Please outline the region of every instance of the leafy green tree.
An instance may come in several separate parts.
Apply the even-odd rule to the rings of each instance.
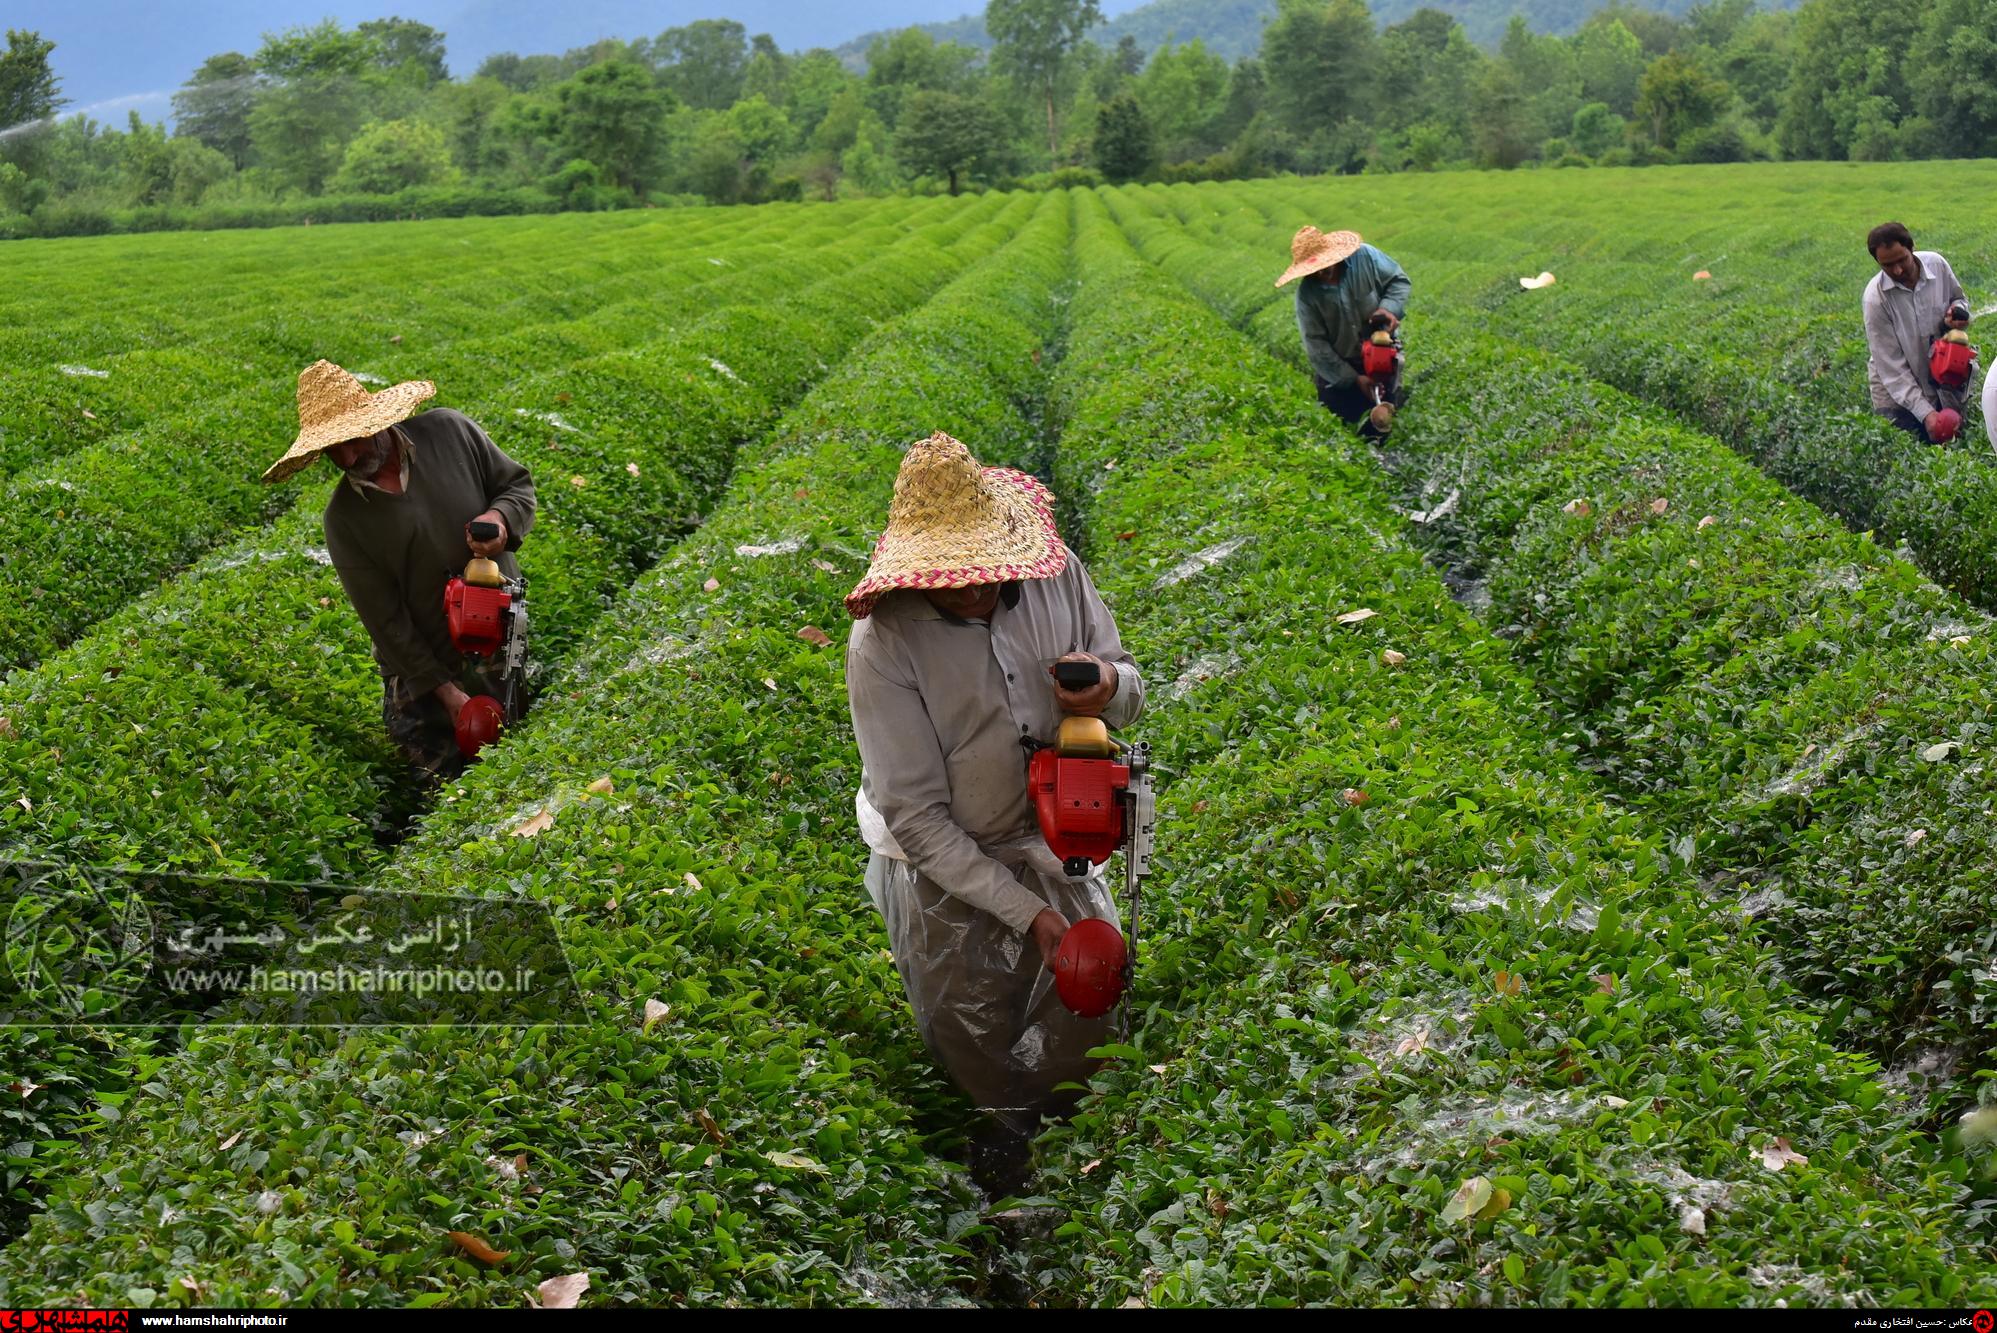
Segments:
[[[13,129],[19,131],[0,139],[0,160],[12,164],[25,175],[36,174],[47,137],[46,127],[36,131],[23,128],[52,118],[67,101],[60,96],[60,84],[48,60],[56,45],[33,31],[7,30],[7,49],[0,53],[0,130]]]
[[[1577,110],[1572,123],[1570,137],[1573,147],[1585,156],[1596,157],[1624,143],[1626,125],[1624,119],[1603,102],[1590,102]]]
[[[1927,0],[1813,0],[1797,17],[1791,75],[1777,129],[1778,141],[1786,157],[1841,159],[1853,156],[1875,156],[1886,150],[1901,119],[1909,113],[1912,89],[1905,67],[1908,50],[1924,19]],[[1864,154],[1853,151],[1862,142]]]
[[[440,128],[422,121],[402,120],[376,123],[365,128],[347,147],[342,166],[332,183],[335,191],[368,194],[392,194],[408,187],[446,183],[454,174],[449,143]]]
[[[888,127],[898,126],[903,104],[916,90],[962,92],[974,83],[971,71],[980,54],[968,47],[954,42],[939,43],[920,28],[908,28],[874,40],[868,47],[866,85],[869,105]]]
[[[1107,179],[1117,182],[1128,181],[1144,175],[1155,166],[1158,154],[1153,126],[1138,98],[1129,93],[1120,93],[1103,105],[1097,115],[1094,138],[1094,161]]]
[[[261,78],[255,64],[246,56],[233,52],[210,56],[172,98],[176,135],[188,137],[222,153],[238,171],[250,164],[252,146],[249,118],[260,89]]]
[[[1937,155],[1954,158],[1997,156],[1997,0],[1933,0],[1908,55],[1907,66],[1913,110],[1923,119],[1928,141],[1923,147]]]
[[[658,63],[663,84],[686,106],[704,110],[725,110],[741,98],[749,57],[749,46],[745,26],[732,20],[700,20],[664,31],[652,44],[652,58]]]
[[[856,115],[864,104],[860,97],[858,80],[832,52],[815,49],[795,59],[789,71],[786,109],[792,124],[801,139],[815,143],[819,130],[836,105],[845,104]],[[851,142],[850,125],[838,132],[848,136],[835,146],[835,151],[841,151]]]
[[[1376,39],[1372,15],[1363,0],[1281,0],[1278,13],[1265,30],[1260,59],[1266,76],[1270,103],[1281,123],[1300,137],[1310,137],[1344,121],[1364,117],[1374,90]]]
[[[269,173],[275,185],[317,195],[338,168],[348,142],[368,117],[368,104],[362,88],[353,78],[321,75],[289,79],[271,88],[258,98],[249,116],[249,128],[257,166]]]
[[[771,167],[791,139],[791,127],[782,110],[772,105],[758,94],[735,103],[727,113],[728,124],[736,139],[742,146],[743,156],[751,166]]]
[[[1476,148],[1480,162],[1487,167],[1510,169],[1529,158],[1539,140],[1526,95],[1511,64],[1504,60],[1489,64],[1473,98],[1472,120]]]
[[[1218,126],[1227,108],[1229,69],[1224,59],[1210,52],[1197,40],[1182,47],[1168,46],[1155,54],[1141,75],[1132,81],[1132,88],[1157,145],[1168,161],[1212,153],[1226,141],[1218,133]]]
[[[671,94],[658,86],[642,67],[629,61],[612,61],[590,67],[554,88],[561,150],[566,157],[585,159],[598,167],[607,183],[643,194],[657,178],[666,141],[668,116],[675,104]]]
[[[752,39],[750,56],[744,71],[741,98],[760,97],[773,106],[782,107],[788,104],[792,60],[779,50],[773,38],[766,34],[759,34]]]
[[[1451,126],[1434,122],[1426,122],[1409,127],[1405,137],[1406,161],[1411,170],[1432,171],[1459,149],[1460,143]]]
[[[1040,93],[1045,107],[1050,157],[1058,162],[1061,152],[1057,113],[1058,90],[1076,48],[1102,19],[1099,0],[989,0],[985,13],[985,27],[994,44],[994,58],[1001,69]]]
[[[432,88],[448,79],[444,34],[426,24],[399,17],[361,22],[354,31],[376,45],[375,61],[379,68],[419,88]]]
[[[501,81],[489,76],[480,76],[459,82],[448,82],[436,91],[430,108],[448,143],[452,159],[461,170],[477,179],[492,179],[507,172],[512,154],[500,128],[503,112],[515,95]]]
[[[898,168],[884,147],[888,133],[877,117],[868,111],[857,126],[853,142],[841,155],[840,163],[843,186],[864,194],[884,193],[894,188],[899,178]]]
[[[1674,148],[1682,136],[1713,124],[1731,103],[1731,89],[1682,54],[1672,53],[1652,62],[1641,80],[1635,114],[1647,126],[1652,141],[1665,149]]]
[[[1113,52],[1110,66],[1124,78],[1134,78],[1141,73],[1146,63],[1146,55],[1133,35],[1125,33],[1120,38]]]
[[[1726,30],[1731,34],[1722,46],[1701,47],[1701,63],[1731,86],[1744,110],[1764,132],[1773,126],[1780,115],[1795,56],[1795,16],[1793,12],[1753,13],[1738,25]]]
[[[1449,15],[1432,8],[1425,8],[1381,32],[1375,64],[1374,123],[1382,128],[1404,130],[1419,123],[1443,126],[1453,140],[1467,140],[1469,132],[1469,104],[1487,57],[1471,43],[1461,24]]]
[[[1589,101],[1604,103],[1617,114],[1626,116],[1632,112],[1647,62],[1641,43],[1619,20],[1611,19],[1605,22],[1595,21],[1585,25],[1573,40],[1575,61],[1581,84],[1581,96]]]
[[[959,193],[961,177],[982,171],[999,159],[1004,150],[1004,128],[983,102],[960,94],[922,90],[909,98],[896,139],[895,156],[902,165],[915,174],[946,177],[951,195]]]

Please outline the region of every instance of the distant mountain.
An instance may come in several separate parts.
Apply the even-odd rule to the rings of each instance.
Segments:
[[[1099,26],[1090,36],[1104,45],[1115,46],[1124,35],[1131,35],[1148,55],[1172,41],[1181,45],[1196,39],[1230,60],[1255,55],[1260,49],[1263,26],[1278,12],[1277,0],[1152,0]],[[1574,32],[1595,11],[1620,0],[1371,0],[1370,9],[1383,27],[1404,21],[1421,8],[1436,8],[1460,20],[1472,41],[1488,46],[1496,45],[1513,15],[1523,15],[1534,31],[1558,36]],[[982,50],[991,46],[980,12],[949,21],[916,24],[939,41],[956,41]],[[852,68],[864,68],[866,47],[888,30],[867,33],[837,48],[838,53]],[[1636,0],[1639,7],[1682,17],[1701,0]],[[1794,9],[1802,0],[1761,0],[1762,9]]]
[[[1115,47],[1124,35],[1131,35],[1148,55],[1170,41],[1181,45],[1196,39],[1230,60],[1258,52],[1264,23],[1277,12],[1277,0],[1153,0],[1112,18],[1092,32],[1093,41]],[[949,21],[915,25],[939,42],[953,41],[982,50],[991,46],[980,12]],[[893,29],[866,33],[835,49],[851,68],[864,68],[866,48],[875,40]]]

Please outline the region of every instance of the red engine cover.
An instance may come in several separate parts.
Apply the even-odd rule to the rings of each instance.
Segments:
[[[1965,343],[1953,343],[1938,339],[1932,344],[1930,366],[1931,376],[1939,387],[1955,390],[1963,388],[1968,382],[1976,353],[1973,347]]]
[[[461,653],[471,656],[490,656],[505,644],[506,614],[511,604],[511,596],[505,590],[470,586],[460,577],[454,577],[446,585],[444,607],[448,631],[453,643]]]
[[[1065,861],[1082,858],[1098,866],[1108,861],[1124,840],[1124,811],[1117,795],[1129,786],[1129,766],[1107,759],[1063,758],[1051,747],[1034,753],[1028,775],[1029,790],[1043,836],[1054,853]]]
[[[1400,348],[1393,345],[1379,346],[1368,341],[1362,345],[1362,373],[1377,379],[1389,378],[1398,372],[1400,360]]]

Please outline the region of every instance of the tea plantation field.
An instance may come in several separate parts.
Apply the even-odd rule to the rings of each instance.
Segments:
[[[582,994],[571,1024],[496,1029],[254,1027],[0,1026],[0,1301],[10,1305],[522,1307],[587,1273],[581,1305],[1976,1306],[1997,1301],[1997,952],[1996,463],[1973,416],[1961,451],[1914,444],[1864,411],[1863,231],[1891,215],[1950,258],[1979,310],[1997,301],[1997,242],[1977,205],[1997,166],[1809,165],[1309,180],[8,244],[10,311],[0,348],[0,851],[18,859],[535,899],[550,906]],[[839,601],[865,568],[904,446],[939,429],[1052,481],[1064,520],[1149,680],[1162,826],[1132,1018],[1076,1120],[1043,1136],[1033,1225],[996,1218],[960,1164],[968,1110],[927,1063],[862,881]],[[424,377],[536,473],[541,517],[520,558],[532,581],[539,707],[460,782],[423,799],[384,736],[369,648],[321,549],[326,467],[273,490],[257,479],[295,432],[294,376],[322,355],[381,383]],[[1411,400],[1384,452],[1367,449],[1315,406],[1280,271],[1302,223],[1358,229],[1409,269]],[[0,1015],[32,1017],[9,972]]]

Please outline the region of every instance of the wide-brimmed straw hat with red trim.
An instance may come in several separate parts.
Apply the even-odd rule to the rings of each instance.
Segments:
[[[1358,233],[1349,231],[1323,232],[1313,226],[1306,225],[1298,231],[1293,239],[1293,263],[1275,283],[1278,288],[1307,275],[1323,270],[1347,259],[1361,248],[1364,242]]]
[[[980,466],[963,443],[941,432],[909,448],[899,471],[887,526],[877,543],[867,575],[846,599],[846,607],[855,620],[869,616],[882,595],[899,588],[944,589],[1054,577],[1064,570],[1068,554],[1055,525],[1052,493],[1034,477],[1008,468]]]

